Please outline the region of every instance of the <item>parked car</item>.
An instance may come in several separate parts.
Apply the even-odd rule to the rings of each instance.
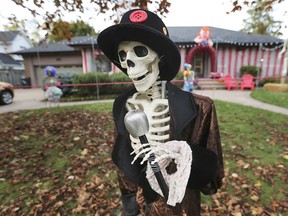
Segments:
[[[13,85],[9,84],[10,83],[2,82],[0,80],[0,104],[3,105],[7,105],[12,103],[13,102],[14,94],[14,89]]]

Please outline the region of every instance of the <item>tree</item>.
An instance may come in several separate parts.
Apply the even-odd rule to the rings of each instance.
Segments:
[[[11,0],[16,4],[30,11],[32,15],[42,17],[45,21],[45,25],[44,29],[50,29],[50,24],[63,15],[62,13],[63,11],[74,12],[78,12],[85,13],[86,8],[84,5],[85,1],[87,5],[88,1],[82,0],[25,0]],[[122,13],[128,9],[135,8],[139,8],[148,9],[148,5],[158,5],[154,12],[157,12],[164,16],[169,12],[168,8],[172,5],[166,0],[90,0],[88,7],[96,11],[96,15],[100,13],[105,13],[111,11],[114,13],[109,17],[117,23],[122,15]],[[44,15],[38,12],[40,9],[45,11]]]
[[[246,12],[251,16],[247,19],[243,20],[245,24],[245,27],[241,30],[244,32],[254,34],[258,34],[270,36],[277,37],[281,36],[282,34],[280,31],[282,26],[282,22],[274,20],[271,14],[272,10],[272,8],[267,9],[267,2],[262,0],[258,0],[253,7],[252,9],[250,5],[250,9]]]
[[[24,33],[31,41],[35,46],[41,39],[41,37],[38,30],[39,26],[36,21],[37,20],[30,20],[24,19],[20,20],[14,15],[10,17],[9,20],[8,24],[3,25],[4,29],[7,31],[19,31]]]
[[[242,0],[240,1],[236,0],[232,2],[232,8],[231,12],[234,12],[242,10],[243,7],[248,7],[250,6],[256,10],[260,5],[259,6],[259,2],[263,2],[262,3],[261,7],[265,7],[263,8],[265,11],[269,11],[272,10],[273,6],[278,3],[285,1],[286,0],[268,0],[264,1],[260,0]]]
[[[48,37],[50,41],[59,41],[65,39],[69,40],[73,37],[77,36],[81,36],[96,35],[94,28],[87,24],[82,21],[78,20],[75,22],[71,23],[64,21],[60,19],[60,20],[57,21],[52,23],[52,30],[50,31],[48,31]]]
[[[89,36],[96,35],[96,33],[94,29],[94,28],[89,25],[85,23],[81,20],[77,20],[77,21],[72,23],[71,28],[71,32],[73,36],[73,37],[78,36]]]
[[[70,23],[65,21],[60,20],[56,22],[53,22],[52,24],[52,28],[51,32],[48,32],[48,37],[50,41],[59,41],[65,39],[71,40],[72,36],[73,38],[71,31],[71,25]]]

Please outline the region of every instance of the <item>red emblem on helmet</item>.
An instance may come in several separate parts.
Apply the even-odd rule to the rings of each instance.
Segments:
[[[143,22],[147,20],[148,16],[146,12],[141,10],[137,10],[130,14],[130,18],[129,16],[131,22],[135,23],[139,23]]]

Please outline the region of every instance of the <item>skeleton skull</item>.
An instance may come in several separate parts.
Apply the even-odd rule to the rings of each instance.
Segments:
[[[132,41],[124,41],[119,44],[118,49],[118,54],[121,65],[121,67],[127,69],[127,73],[130,79],[133,81],[134,85],[138,92],[145,92],[155,83],[158,78],[160,72],[159,71],[158,63],[161,61],[157,53],[147,46],[140,42]]]

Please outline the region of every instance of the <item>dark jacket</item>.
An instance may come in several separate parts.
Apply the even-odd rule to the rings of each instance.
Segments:
[[[145,177],[146,165],[140,165],[139,161],[131,165],[134,155],[129,155],[133,150],[130,144],[129,134],[126,130],[124,123],[124,117],[127,112],[125,105],[128,98],[137,91],[134,89],[122,95],[115,100],[113,109],[113,113],[116,129],[116,140],[112,155],[113,161],[119,169],[119,182],[121,191],[123,196],[130,195],[137,192],[137,200],[143,214],[145,205],[150,203],[150,215],[181,215],[185,213],[188,215],[200,215],[200,191],[206,194],[213,194],[217,192],[217,189],[221,187],[221,182],[224,175],[221,142],[216,113],[213,101],[210,98],[185,92],[168,82],[166,86],[168,93],[169,108],[171,117],[170,126],[170,140],[182,140],[187,142],[192,150],[192,157],[191,172],[185,196],[182,203],[173,208],[167,208],[164,199],[156,194],[150,187]]]

